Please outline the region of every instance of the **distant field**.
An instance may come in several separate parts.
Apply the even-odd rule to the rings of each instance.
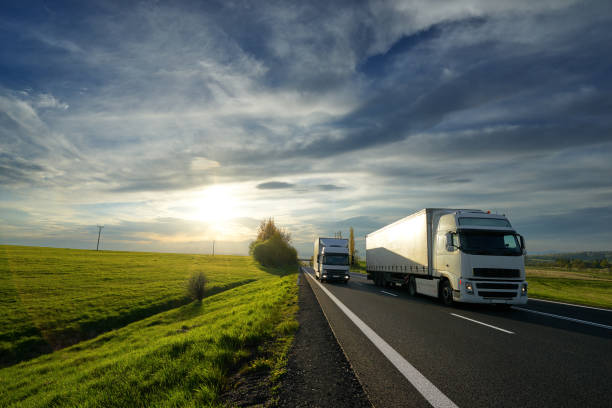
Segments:
[[[275,380],[282,373],[293,334],[296,329],[297,293],[295,267],[288,270],[268,270],[260,267],[249,257],[206,256],[80,251],[6,246],[3,250],[0,291],[0,323],[5,350],[11,343],[11,336],[23,345],[28,334],[33,345],[46,340],[45,330],[62,334],[62,324],[79,333],[85,326],[100,330],[117,325],[116,329],[66,348],[0,370],[0,407],[89,406],[125,407],[130,406],[221,406],[220,394],[229,386],[229,377],[239,369],[244,373],[254,370],[267,370]],[[203,270],[210,281],[208,295],[201,304],[183,298],[184,281],[193,270]],[[183,305],[161,313],[159,309],[170,309],[178,304]],[[147,307],[147,301],[156,305]]]
[[[596,270],[592,269],[580,271],[569,271],[558,268],[550,267],[526,267],[527,280],[529,284],[529,297],[565,302],[597,307],[612,308],[612,273],[608,270]]]

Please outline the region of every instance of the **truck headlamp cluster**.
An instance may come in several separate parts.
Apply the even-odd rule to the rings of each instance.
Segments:
[[[345,279],[349,279],[349,276],[347,275],[345,275]]]
[[[466,281],[465,284],[465,289],[468,294],[474,294],[474,291],[472,282]]]
[[[528,289],[527,284],[528,283],[523,283],[521,287],[521,296],[526,296],[527,294]]]

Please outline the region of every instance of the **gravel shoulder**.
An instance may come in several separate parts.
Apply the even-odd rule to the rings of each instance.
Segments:
[[[286,372],[283,377],[279,391],[277,403],[281,407],[372,407],[361,385],[355,375],[352,368],[337,341],[306,278],[300,273],[299,278],[299,309],[297,318],[300,326],[296,333],[294,343],[289,353]]]

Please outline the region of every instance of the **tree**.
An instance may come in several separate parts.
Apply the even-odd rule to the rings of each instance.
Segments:
[[[297,251],[290,245],[291,237],[289,233],[276,225],[272,217],[262,220],[258,228],[256,240],[250,243],[249,248],[250,254],[261,264],[265,266],[279,266],[297,264]]]
[[[355,247],[354,232],[353,227],[350,227],[349,244],[349,261],[351,265],[355,265]]]
[[[278,233],[283,241],[287,243],[291,243],[291,235],[285,229],[277,227],[272,216],[267,219],[262,220],[258,228],[257,241],[265,241],[269,239],[276,233]]]

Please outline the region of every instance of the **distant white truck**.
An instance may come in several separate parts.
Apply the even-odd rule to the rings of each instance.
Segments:
[[[377,286],[406,286],[411,295],[422,294],[439,298],[447,305],[457,302],[504,304],[525,304],[527,300],[527,283],[525,279],[524,256],[526,252],[524,238],[516,232],[505,216],[477,210],[426,208],[371,233],[366,236],[366,268],[368,276]]]
[[[346,283],[350,280],[349,267],[349,252],[347,239],[329,238],[317,238],[314,242],[314,249],[313,266],[316,278],[322,281],[340,281]]]

